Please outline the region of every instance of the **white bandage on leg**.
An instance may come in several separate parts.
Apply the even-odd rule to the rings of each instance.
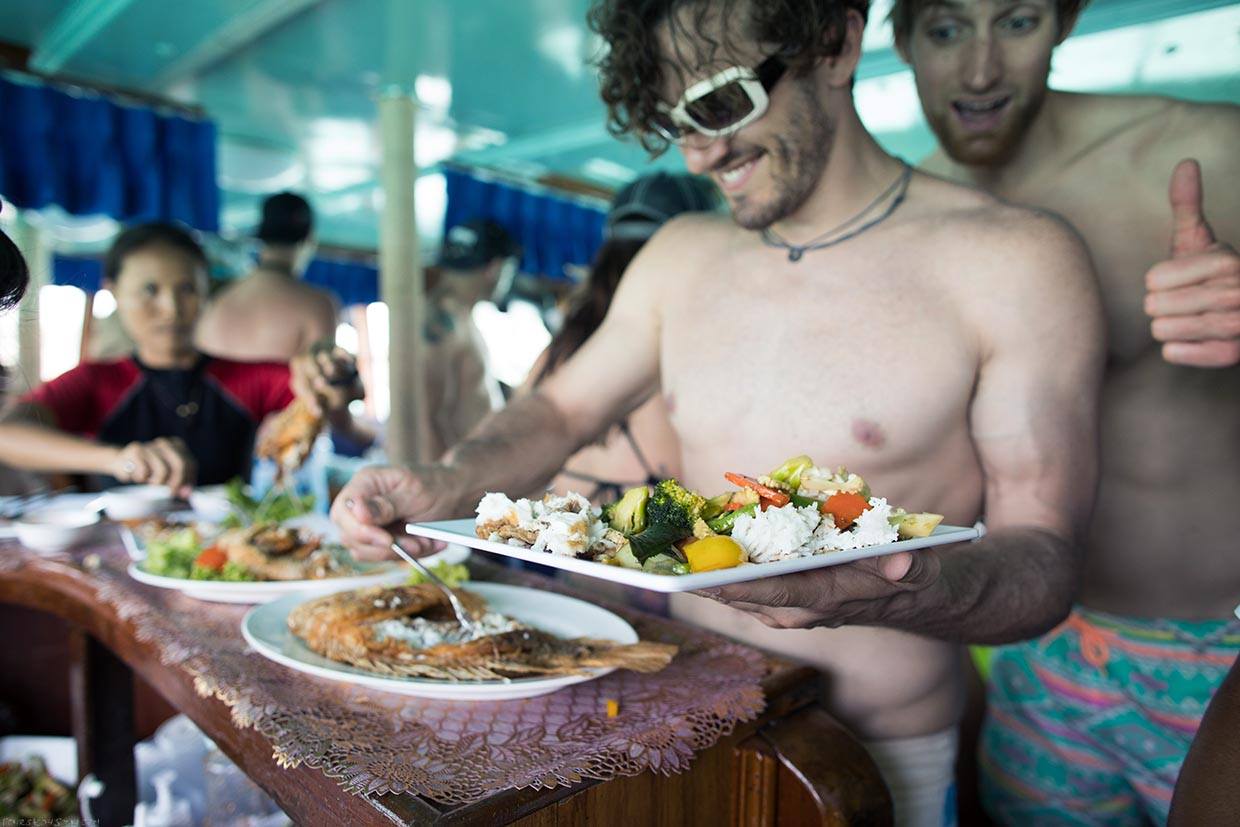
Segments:
[[[877,765],[891,793],[894,802],[896,827],[956,827],[956,813],[954,768],[958,745],[957,731],[953,728],[932,735],[864,742],[865,747]]]

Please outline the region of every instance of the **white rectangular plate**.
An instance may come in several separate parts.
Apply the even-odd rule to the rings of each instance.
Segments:
[[[479,538],[474,534],[475,522],[472,518],[408,524],[405,530],[411,535],[467,546],[474,549],[658,592],[683,592],[782,575],[837,565],[861,559],[978,539],[985,531],[977,527],[940,526],[928,537],[769,563],[760,563],[688,575],[662,575],[532,550]]]

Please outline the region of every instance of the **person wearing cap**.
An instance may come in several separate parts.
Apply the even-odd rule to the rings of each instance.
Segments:
[[[240,361],[287,361],[318,343],[334,341],[337,322],[337,306],[330,293],[299,280],[316,249],[313,212],[308,202],[295,193],[283,192],[267,198],[263,203],[261,221],[255,235],[259,242],[258,263],[250,275],[226,287],[216,295],[203,315],[197,331],[197,344],[200,349],[213,355]]]
[[[636,179],[616,193],[606,220],[603,242],[586,277],[572,300],[563,324],[537,362],[531,385],[534,389],[580,348],[601,324],[626,268],[652,235],[670,219],[684,212],[715,212],[721,206],[716,188],[707,179],[692,175],[657,172]],[[657,393],[622,420],[601,442],[582,449],[571,458],[551,486],[557,493],[582,492],[599,505],[617,499],[625,489],[679,474],[679,449],[664,396]]]
[[[498,383],[488,369],[485,343],[472,319],[472,307],[496,294],[502,283],[510,282],[515,273],[519,248],[509,233],[495,221],[474,219],[453,227],[447,232],[438,264],[440,278],[428,295],[424,335],[427,343],[426,390],[431,419],[432,453],[435,457],[454,445],[504,401]]]

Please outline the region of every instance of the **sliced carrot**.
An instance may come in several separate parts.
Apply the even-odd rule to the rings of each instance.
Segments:
[[[849,492],[836,492],[821,505],[821,512],[832,516],[838,529],[844,530],[852,526],[855,521],[867,510],[871,507],[867,499],[858,494]]]
[[[769,500],[771,505],[780,506],[787,505],[791,498],[785,493],[769,486],[764,485],[755,479],[744,475],[731,472],[725,472],[724,476],[726,480],[738,486],[751,489],[757,492],[761,498]]]
[[[227,554],[222,550],[216,546],[211,546],[201,552],[195,560],[195,565],[208,569],[217,571],[223,568],[227,561]]]

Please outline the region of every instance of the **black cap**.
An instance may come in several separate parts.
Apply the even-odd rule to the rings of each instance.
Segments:
[[[439,260],[439,266],[447,269],[464,270],[482,267],[497,258],[506,258],[517,255],[519,247],[508,232],[500,224],[488,219],[475,219],[453,227],[447,232]]]
[[[314,217],[311,205],[302,197],[292,192],[283,192],[269,197],[263,202],[261,222],[256,232],[256,237],[263,242],[289,245],[301,243],[309,237],[313,229]]]
[[[719,208],[719,197],[715,186],[707,179],[695,175],[658,172],[638,178],[621,189],[614,198],[605,226],[605,238],[647,239],[667,221],[676,215],[686,212],[711,212]]]

